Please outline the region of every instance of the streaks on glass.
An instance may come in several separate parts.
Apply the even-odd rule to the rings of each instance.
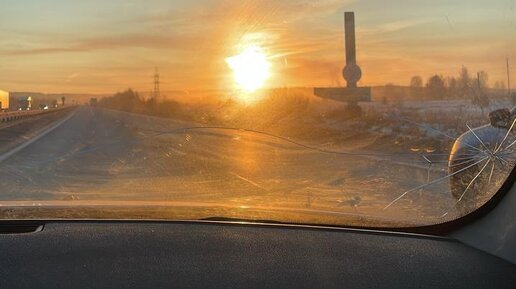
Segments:
[[[457,207],[462,210],[466,207],[474,207],[478,205],[472,198],[463,199],[465,196],[479,194],[485,191],[485,195],[489,195],[487,189],[475,184],[485,182],[482,175],[490,163],[491,167],[487,182],[490,186],[494,174],[497,180],[504,180],[506,175],[514,165],[513,150],[514,140],[510,136],[514,126],[514,121],[511,127],[507,130],[485,126],[478,129],[473,129],[467,124],[468,131],[460,137],[454,137],[439,131],[439,136],[455,141],[454,147],[450,153],[393,153],[370,151],[362,151],[334,150],[306,144],[293,139],[258,130],[235,127],[213,126],[202,126],[182,127],[170,130],[145,130],[146,138],[152,138],[170,134],[177,134],[184,135],[187,142],[191,142],[193,138],[191,132],[196,131],[224,131],[237,134],[248,133],[274,139],[300,148],[325,154],[352,157],[360,159],[387,162],[399,165],[410,166],[425,169],[427,174],[426,182],[415,186],[401,193],[383,208],[388,209],[407,195],[437,184],[449,182],[449,190],[441,194],[452,194],[456,200],[448,210],[452,210]],[[356,208],[363,202],[361,196],[354,196],[345,202]],[[313,204],[314,194],[310,192],[307,199],[308,204]],[[408,123],[419,126],[425,126],[409,119],[403,119]],[[441,174],[436,179],[431,179],[431,172]],[[252,182],[253,186],[267,190],[256,182]],[[456,205],[462,203],[469,203],[469,206]],[[511,144],[507,145],[508,139],[512,140]],[[238,175],[238,179],[248,179]]]
[[[508,128],[462,124],[468,131],[457,137],[455,131],[441,131],[431,126],[429,121],[422,118],[420,123],[404,117],[402,122],[432,132],[432,138],[424,138],[422,142],[402,141],[403,146],[393,146],[395,138],[402,133],[394,132],[392,138],[373,137],[359,146],[348,146],[348,140],[340,142],[332,138],[307,140],[272,130],[199,124],[105,111],[98,111],[98,121],[105,132],[86,137],[78,136],[81,145],[73,144],[68,154],[57,153],[32,161],[33,157],[21,155],[17,158],[26,157],[31,167],[23,167],[23,174],[12,162],[2,164],[6,174],[4,181],[9,189],[3,197],[14,194],[21,183],[26,187],[26,198],[58,199],[76,201],[102,198],[146,201],[150,199],[161,200],[216,201],[230,207],[290,209],[300,213],[340,216],[348,215],[395,220],[402,224],[427,224],[462,215],[478,207],[497,191],[515,164],[514,120]],[[392,122],[380,122],[387,127],[392,123],[397,126],[403,125],[399,117]],[[117,135],[109,139],[104,135]],[[309,129],[315,133],[318,127]],[[333,138],[338,132],[332,131]]]
[[[513,147],[516,141],[512,135],[515,122],[508,128],[499,128],[488,125],[473,129],[469,124],[465,124],[467,132],[456,138],[438,130],[439,136],[455,141],[451,153],[390,153],[363,151],[334,150],[306,144],[293,139],[257,130],[218,126],[183,127],[171,130],[147,130],[154,136],[169,134],[188,134],[192,131],[201,130],[217,130],[234,132],[238,134],[245,133],[256,134],[275,139],[300,148],[321,153],[351,157],[367,160],[387,162],[394,164],[426,169],[426,181],[399,193],[391,192],[396,196],[383,207],[384,211],[391,208],[409,195],[416,192],[434,194],[436,193],[424,189],[440,184],[441,195],[450,194],[454,197],[454,201],[448,202],[443,211],[435,212],[433,217],[446,217],[453,211],[455,216],[469,212],[482,204],[498,189],[501,181],[505,180],[515,163]],[[335,207],[341,207],[346,204],[354,208],[360,207],[364,202],[363,197],[357,195],[346,199],[338,199]],[[307,206],[313,206],[314,200],[314,193],[310,191],[307,195]],[[418,126],[425,126],[412,120],[403,119],[408,123]],[[438,176],[432,179],[431,175],[437,172]],[[417,199],[411,201],[410,204],[417,203]]]

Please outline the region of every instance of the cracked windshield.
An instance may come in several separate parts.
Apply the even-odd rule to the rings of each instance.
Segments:
[[[0,15],[0,182],[0,219],[55,219],[106,218],[110,219],[231,220],[382,227],[431,225],[453,220],[478,209],[497,193],[515,166],[516,70],[516,1],[338,1],[334,0],[192,1],[158,0],[70,1],[2,0]]]

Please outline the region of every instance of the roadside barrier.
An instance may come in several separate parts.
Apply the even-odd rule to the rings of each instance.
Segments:
[[[40,115],[59,111],[71,108],[73,106],[65,106],[67,107],[50,108],[52,109],[42,110],[35,110],[13,111],[6,111],[0,112],[0,123],[6,123],[10,122]]]

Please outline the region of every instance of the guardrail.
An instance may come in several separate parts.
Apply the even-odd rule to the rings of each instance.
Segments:
[[[46,110],[36,110],[14,111],[0,112],[0,123],[6,123],[18,120],[43,114],[54,112],[56,112],[64,109],[71,108],[71,106],[67,106],[65,107],[53,108]]]

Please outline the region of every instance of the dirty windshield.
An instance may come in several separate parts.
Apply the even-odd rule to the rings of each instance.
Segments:
[[[0,219],[162,219],[181,220],[216,219],[272,221],[290,223],[371,226],[415,226],[442,223],[472,212],[487,202],[504,183],[515,166],[516,78],[516,1],[344,1],[326,0],[246,1],[177,1],[173,0],[131,1],[2,0],[0,15]]]

